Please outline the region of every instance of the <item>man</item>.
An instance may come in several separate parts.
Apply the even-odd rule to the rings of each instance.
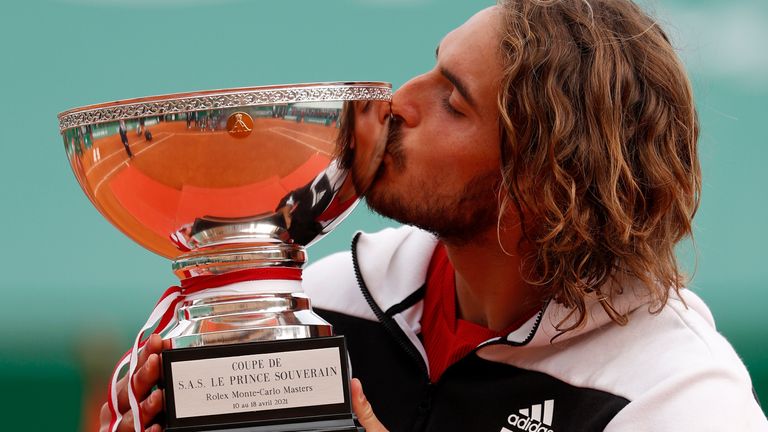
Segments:
[[[124,120],[120,120],[118,130],[121,140],[121,141],[128,156],[131,158],[134,156],[130,148],[128,140],[127,132],[127,128]]]
[[[355,237],[352,252],[330,256],[305,271],[305,287],[317,311],[347,337],[353,372],[353,408],[367,431],[615,431],[768,430],[768,424],[752,393],[749,375],[728,343],[715,331],[710,312],[694,294],[686,291],[674,255],[675,244],[690,233],[701,184],[696,148],[698,125],[689,82],[667,39],[657,24],[627,0],[513,0],[480,12],[440,41],[435,68],[405,84],[393,97],[389,138],[385,159],[366,198],[373,210],[413,226]],[[146,395],[159,375],[159,338],[148,343],[135,378],[140,395]],[[157,390],[142,401],[143,419],[160,411],[162,396]]]

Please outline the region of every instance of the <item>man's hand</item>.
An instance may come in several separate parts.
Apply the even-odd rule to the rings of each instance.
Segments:
[[[361,425],[365,428],[366,432],[388,432],[386,428],[380,423],[374,413],[370,403],[364,395],[361,382],[357,378],[353,378],[351,382],[352,402],[353,411],[354,411]]]
[[[153,334],[139,353],[136,371],[132,378],[135,392],[138,399],[142,417],[145,423],[146,432],[162,432],[162,427],[158,424],[150,424],[163,408],[163,392],[159,389],[151,391],[160,379],[161,373],[161,367],[160,354],[163,348],[163,342],[159,335]],[[116,431],[123,432],[133,432],[133,418],[134,414],[131,410],[128,399],[128,387],[127,383],[128,375],[117,381],[116,388],[119,412],[122,413],[122,418]],[[111,416],[108,405],[103,404],[100,415],[100,432],[110,432],[109,427]]]

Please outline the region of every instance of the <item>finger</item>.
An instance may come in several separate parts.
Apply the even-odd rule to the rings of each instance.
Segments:
[[[160,336],[156,334],[151,334],[146,343],[140,350],[137,359],[136,370],[134,373],[138,372],[146,362],[149,357],[153,354],[158,354],[162,352],[165,343]],[[125,377],[119,381],[118,405],[121,406],[121,413],[130,408],[127,406],[127,395],[126,391],[127,386],[126,377]],[[137,390],[137,396],[143,398],[146,393],[139,394]],[[126,403],[125,407],[120,404],[124,401]],[[136,384],[134,381],[134,388]]]
[[[132,377],[134,391],[138,400],[140,400],[146,397],[151,390],[157,383],[160,377],[160,356],[156,353],[151,353],[143,364],[136,371]],[[126,382],[123,382],[118,395],[118,408],[120,412],[125,412],[129,410],[130,406],[128,400],[128,387]]]
[[[138,372],[146,362],[146,360],[153,354],[159,354],[163,350],[164,342],[160,336],[156,334],[151,334],[147,341],[147,342],[140,351],[137,360],[136,372]],[[118,404],[118,409],[121,413],[130,409],[128,402],[127,391],[127,375],[120,379],[116,384]],[[142,398],[145,396],[146,392],[141,393],[135,388],[136,384],[134,380],[134,388],[137,393],[137,397]]]
[[[105,403],[101,406],[100,415],[100,425],[99,432],[108,432],[109,424],[111,420],[111,413],[107,404]]]
[[[141,417],[144,423],[142,426],[146,427],[163,409],[163,391],[159,389],[150,394],[146,399],[140,402],[139,407],[141,411]],[[134,426],[133,422],[134,416],[134,411],[126,411],[123,415],[117,429],[118,432],[134,432]],[[157,431],[161,430],[160,425],[153,425],[149,430],[156,427]]]
[[[137,361],[136,368],[137,370],[143,366],[149,357],[153,354],[158,354],[162,351],[163,347],[163,342],[160,336],[156,334],[151,334],[148,339],[145,345],[140,349],[137,357]]]
[[[133,417],[133,411],[129,411],[124,413],[119,424],[118,423],[117,432],[134,432]]]
[[[152,334],[148,339],[146,344],[140,349],[137,358],[137,368],[141,366],[152,353],[159,353],[162,348],[162,341],[157,339],[161,338],[158,336],[160,335]]]
[[[150,423],[163,409],[164,404],[163,398],[164,400],[163,390],[158,389],[153,392],[139,405],[142,412],[142,419],[144,419],[146,423]]]
[[[161,366],[160,361],[160,357],[158,354],[152,353],[142,367],[133,375],[133,385],[136,396],[140,400],[147,397],[159,380],[160,376],[160,370]]]
[[[352,400],[352,407],[361,425],[365,428],[366,432],[387,432],[387,430],[380,422],[375,415],[371,406],[364,394],[360,380],[353,378],[351,382]]]

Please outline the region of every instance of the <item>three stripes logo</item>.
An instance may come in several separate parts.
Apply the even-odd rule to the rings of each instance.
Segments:
[[[507,418],[509,425],[514,428],[512,429],[503,426],[500,432],[515,432],[519,431],[528,432],[554,432],[550,427],[552,423],[554,408],[554,400],[547,400],[542,404],[534,404],[530,408],[520,409],[518,413],[512,414]]]

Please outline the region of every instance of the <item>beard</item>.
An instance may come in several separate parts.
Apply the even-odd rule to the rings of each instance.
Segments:
[[[373,211],[402,223],[414,226],[433,233],[445,242],[457,245],[467,244],[483,240],[482,235],[496,225],[499,210],[498,201],[498,193],[501,182],[500,172],[496,170],[479,173],[474,177],[460,190],[446,191],[439,188],[441,183],[439,178],[426,178],[404,195],[386,187],[386,183],[380,181],[385,174],[394,178],[405,175],[407,167],[407,158],[402,147],[402,121],[393,117],[390,123],[387,136],[386,151],[392,162],[391,167],[381,164],[365,197],[368,207]],[[410,167],[412,172],[418,172],[418,167]]]

